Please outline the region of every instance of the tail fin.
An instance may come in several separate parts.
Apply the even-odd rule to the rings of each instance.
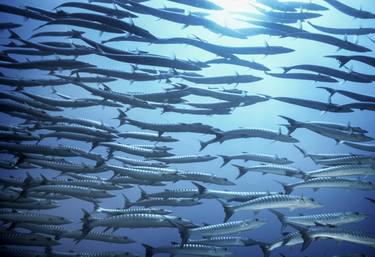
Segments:
[[[9,39],[20,39],[20,37],[17,33],[12,30],[8,29],[10,30],[8,30],[10,34]]]
[[[149,198],[146,191],[142,188],[139,186],[138,187],[139,189],[141,194],[139,199],[136,201],[139,201]]]
[[[270,246],[268,244],[264,243],[258,242],[258,245],[261,249],[263,253],[263,256],[265,257],[269,257],[271,253],[270,248]]]
[[[145,257],[152,257],[154,254],[154,247],[151,246],[146,244],[142,244],[142,245],[145,249],[146,250]]]
[[[217,155],[223,159],[223,162],[221,166],[219,167],[222,167],[226,165],[227,163],[231,161],[231,158],[229,156],[221,155]]]
[[[293,69],[292,67],[280,67],[283,69],[283,73],[286,73]]]
[[[306,151],[300,147],[295,144],[292,145],[296,148],[303,154],[304,158],[308,157],[308,155]]]
[[[183,246],[182,245],[187,243],[189,239],[189,228],[183,224],[175,221],[172,219],[170,219],[169,222],[178,229],[178,231],[180,235],[181,240],[181,244],[179,245]]]
[[[329,100],[328,98],[329,103],[331,103],[331,99],[333,95],[338,91],[332,88],[320,86],[316,87],[322,89],[323,89],[327,91],[329,92],[327,93],[331,94],[329,96]]]
[[[284,230],[288,224],[287,224],[284,214],[273,209],[270,209],[270,212],[274,214],[278,219],[280,222],[282,226],[281,225],[281,230]]]
[[[126,113],[122,110],[119,108],[117,108],[117,109],[119,113],[117,117],[114,119],[118,119],[120,123],[119,126],[121,126],[125,124],[127,117]]]
[[[285,192],[285,194],[289,194],[293,191],[293,187],[288,185],[288,184],[285,183],[280,181],[274,180],[276,182],[280,184],[280,186],[281,184]]]
[[[209,143],[209,141],[204,142],[204,141],[199,140],[200,146],[200,150],[198,151],[202,151],[205,147],[206,148]]]
[[[280,117],[286,120],[289,124],[290,125],[286,126],[288,130],[288,134],[290,134],[294,132],[299,126],[298,122],[297,121],[293,119],[282,115],[277,115]]]
[[[234,207],[227,204],[221,200],[218,200],[222,206],[223,207],[225,216],[224,217],[224,223],[227,222],[234,213]]]
[[[289,225],[296,229],[300,233],[303,240],[303,244],[301,248],[301,251],[303,251],[310,245],[313,240],[313,238],[309,235],[308,231],[309,230],[304,227],[303,227],[297,225],[291,224]],[[288,242],[283,242],[283,246],[284,245]]]
[[[233,164],[231,165],[237,168],[239,173],[237,177],[235,178],[238,179],[247,173],[247,171],[246,167],[239,165]]]
[[[124,199],[124,208],[127,209],[131,207],[132,207],[132,203],[128,197],[124,194],[122,194],[122,195]]]
[[[99,212],[97,211],[101,208],[100,207],[98,202],[93,202],[94,205],[93,212]]]
[[[198,183],[194,182],[191,182],[197,187],[199,196],[198,196],[199,198],[206,194],[207,192],[207,188],[204,186]]]
[[[82,224],[81,233],[81,237],[77,243],[85,237],[92,229],[91,224],[90,226],[91,219],[91,215],[84,209],[82,209],[83,213],[83,217],[81,218]]]
[[[338,55],[327,55],[329,56],[324,56],[330,58],[335,58],[338,62],[339,60],[340,66],[339,66],[340,68],[347,64],[350,60],[350,57],[346,56]]]

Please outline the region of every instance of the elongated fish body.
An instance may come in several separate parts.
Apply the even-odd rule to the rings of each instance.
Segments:
[[[102,122],[97,121],[89,119],[81,118],[69,118],[62,116],[58,116],[56,120],[56,122],[61,122],[73,124],[77,124],[82,126],[93,127],[99,129],[100,129],[111,132],[112,133],[118,133],[119,131],[113,127]]]
[[[28,202],[16,201],[1,201],[0,204],[0,208],[14,209],[21,210],[41,210],[52,209],[56,208],[60,206],[57,202],[49,200],[35,199],[35,200]]]
[[[0,98],[9,99],[11,99],[18,102],[26,104],[32,107],[39,108],[44,110],[55,111],[62,111],[62,109],[52,105],[45,103],[43,103],[39,101],[35,101],[21,95],[18,95],[5,92],[1,92],[0,94]]]
[[[373,57],[361,55],[348,55],[350,56],[344,55],[329,55],[325,57],[334,58],[339,61],[341,67],[343,66],[352,60],[353,60],[375,67],[375,58]]]
[[[272,97],[272,99],[287,103],[304,107],[318,110],[322,111],[335,112],[340,112],[338,113],[344,112],[344,113],[353,111],[349,108],[345,108],[340,105],[318,101],[306,99],[289,97]]]
[[[374,190],[375,186],[369,181],[353,180],[344,178],[336,177],[320,177],[316,178],[311,178],[304,181],[298,182],[291,184],[285,185],[287,184],[283,184],[286,194],[289,194],[296,189],[301,188],[311,188],[315,191],[321,188],[343,188],[347,189],[368,190]]]
[[[255,244],[253,240],[246,238],[239,237],[235,236],[222,236],[218,237],[212,237],[201,239],[189,239],[187,243],[190,244],[198,244],[216,246],[226,247],[233,246],[249,246]]]
[[[148,123],[128,118],[127,117],[125,113],[121,112],[120,113],[118,119],[120,120],[120,124],[124,124],[126,122],[125,121],[134,126],[135,126],[139,127],[143,129],[147,129],[151,130],[158,131],[158,134],[161,135],[166,132],[188,132],[192,133],[211,134],[216,134],[219,130],[209,125],[207,125],[200,123],[180,123],[168,124],[152,123]]]
[[[186,176],[177,172],[162,173],[154,171],[128,167],[123,167],[112,165],[106,164],[106,165],[109,169],[114,171],[116,174],[120,174],[126,176],[127,176],[140,180],[145,180],[157,182],[168,181],[177,181],[182,179]]]
[[[153,144],[136,144],[132,145],[132,146],[141,148],[153,150],[160,151],[168,151],[173,149],[172,147],[164,146],[160,146]]]
[[[190,198],[147,198],[145,199],[139,200],[136,202],[130,204],[133,206],[143,206],[147,207],[158,206],[191,206],[200,205],[201,203],[198,199]]]
[[[102,142],[97,145],[108,147],[110,155],[114,151],[120,151],[134,155],[138,155],[146,157],[164,157],[171,156],[174,154],[169,153],[165,150],[157,150],[144,148],[131,145],[114,143],[106,142]]]
[[[176,156],[170,157],[154,158],[155,160],[166,163],[186,163],[203,162],[207,162],[213,160],[217,158],[216,156],[208,155],[186,155],[184,156]]]
[[[195,7],[204,9],[213,10],[223,10],[223,8],[217,5],[216,4],[206,0],[200,1],[202,0],[195,0],[191,1],[187,0],[171,0],[169,1],[178,3]]]
[[[113,235],[112,233],[96,232],[92,231],[87,234],[84,238],[82,238],[82,234],[80,230],[75,230],[73,231],[66,231],[59,235],[59,237],[64,238],[69,238],[74,239],[74,241],[78,243],[79,241],[83,239],[85,240],[89,240],[105,242],[123,244],[127,244],[134,243],[135,241],[125,236],[124,236]]]
[[[29,97],[45,104],[56,106],[58,107],[75,108],[87,107],[96,106],[100,104],[104,106],[118,107],[122,107],[122,105],[103,99],[88,99],[90,98],[84,99],[60,99],[43,97],[35,95],[25,92],[23,92],[23,94]]]
[[[146,249],[146,257],[150,257],[157,254],[164,253],[174,256],[175,255],[185,255],[208,256],[228,256],[233,254],[226,248],[213,246],[194,244],[185,244],[181,246],[170,246],[160,247],[154,248],[144,244],[143,245]]]
[[[265,174],[272,174],[284,176],[303,178],[305,177],[305,173],[299,169],[296,168],[283,165],[279,165],[268,164],[264,165],[261,165],[249,167],[245,167],[240,165],[233,165],[233,166],[238,168],[239,174],[237,177],[237,179],[243,176],[244,175],[248,172],[260,172],[264,175]]]
[[[323,177],[352,176],[364,176],[375,175],[375,167],[372,165],[340,165],[336,166],[320,169],[313,171],[305,173],[307,177]]]
[[[342,143],[344,143],[344,144],[352,147],[355,148],[365,151],[375,152],[375,145],[373,144],[358,143],[346,141]]]
[[[117,136],[108,132],[108,131],[103,130],[95,128],[87,127],[79,125],[67,124],[47,125],[49,124],[40,124],[35,128],[51,130],[57,131],[78,133],[87,134],[98,137],[109,138],[116,138]]]
[[[95,180],[90,180],[92,179],[87,180],[79,179],[81,180],[65,179],[54,179],[52,180],[48,180],[44,183],[51,185],[69,185],[85,187],[96,189],[109,190],[119,190],[123,188],[112,183],[107,181]]]
[[[110,209],[99,207],[98,206],[95,210],[95,212],[104,213],[109,216],[113,216],[127,214],[150,214],[167,215],[172,213],[172,211],[166,209],[154,208],[131,208],[119,209],[121,208],[115,209]]]
[[[57,161],[41,160],[29,158],[26,158],[25,161],[34,165],[36,165],[43,168],[56,170],[61,172],[64,173],[68,172],[75,173],[100,173],[108,170],[105,165],[98,166],[98,167],[86,165],[84,164],[78,164],[70,163],[63,161]]]
[[[127,186],[130,187],[128,186],[133,187],[130,185],[144,185],[161,186],[165,186],[165,184],[160,181],[156,180],[140,179],[128,176],[117,176],[115,177],[110,179],[109,181],[111,181],[113,183],[121,185],[123,188]]]
[[[275,214],[281,223],[283,230],[288,224],[292,224],[312,227],[313,226],[322,226],[333,227],[355,222],[359,222],[367,218],[368,215],[362,214],[358,212],[343,212],[325,213],[308,215],[296,216],[285,216],[281,213],[272,209],[271,212]]]
[[[308,22],[311,26],[320,31],[331,34],[346,35],[365,35],[375,33],[375,28],[333,28],[321,26],[319,26],[310,22]]]
[[[73,222],[73,221],[69,219],[62,217],[52,215],[36,213],[37,212],[26,212],[2,211],[0,214],[1,220],[12,223],[24,223],[45,224],[53,225],[68,224]]]
[[[74,69],[86,67],[92,67],[93,65],[72,59],[59,59],[55,60],[51,60],[33,61],[26,62],[10,63],[1,63],[1,67],[13,69],[37,69],[48,70],[67,69]]]
[[[28,249],[22,249],[14,247],[10,247],[2,246],[0,248],[0,252],[1,256],[6,257],[47,257],[47,254],[43,252],[39,251],[32,250]]]
[[[39,136],[40,140],[39,141],[46,138],[57,138],[57,140],[64,139],[68,139],[85,142],[90,143],[94,145],[99,142],[106,141],[111,141],[115,139],[104,138],[90,135],[77,133],[69,132],[65,132],[61,131],[59,132],[52,132],[44,134],[40,134]]]
[[[210,173],[198,172],[179,172],[179,175],[182,176],[181,180],[186,180],[197,181],[219,185],[224,185],[231,186],[235,185],[235,183],[230,181],[226,178],[222,177],[219,177],[215,175]]]
[[[57,193],[70,196],[75,197],[82,199],[102,198],[106,198],[113,197],[115,196],[109,193],[105,190],[99,190],[86,187],[69,185],[42,185],[40,186],[32,187],[28,189],[27,188],[27,192],[38,192],[53,193]]]
[[[354,133],[350,131],[341,128],[339,129],[335,128],[340,125],[333,126],[335,125],[328,125],[316,123],[300,122],[288,117],[280,115],[282,118],[287,120],[289,124],[285,125],[288,129],[289,133],[292,133],[296,128],[301,127],[308,129],[323,136],[325,136],[334,139],[337,143],[344,140],[358,142],[362,142],[371,141],[372,138],[362,133],[364,132],[358,133],[359,132]]]
[[[188,229],[186,234],[190,237],[199,236],[206,238],[210,238],[216,236],[226,235],[233,234],[237,234],[242,232],[256,229],[266,224],[267,222],[256,219],[252,220],[246,220],[234,221],[225,223],[210,225],[205,226],[196,228]]]
[[[161,142],[177,142],[178,140],[173,138],[170,136],[164,136],[166,135],[159,136],[158,134],[145,132],[122,132],[117,134],[119,137],[130,138],[140,139],[145,140]]]
[[[315,65],[304,64],[306,65],[298,65],[286,67],[283,67],[284,71],[287,72],[293,69],[296,69],[310,71],[318,73],[323,74],[337,78],[343,79],[344,81],[348,81],[364,83],[371,83],[371,81],[362,77],[358,76],[355,75],[351,73],[347,73],[342,71],[327,67],[323,66]],[[306,33],[303,35],[311,34],[313,33]]]
[[[179,77],[190,82],[201,84],[231,84],[248,83],[255,82],[261,80],[262,78],[254,76],[248,75],[227,76],[215,77],[192,77],[180,75]]]
[[[137,16],[129,12],[118,9],[109,8],[104,6],[91,4],[92,3],[76,2],[66,2],[56,7],[56,8],[69,7],[84,9],[101,13],[105,14],[109,16],[116,17],[120,19],[125,18],[136,18]]]
[[[372,247],[375,247],[375,236],[361,231],[350,230],[338,228],[332,229],[312,229],[302,233],[304,238],[304,244],[302,247],[303,250],[307,248],[311,242],[312,239],[322,238],[326,238],[333,239],[339,241],[345,241],[358,244],[365,245]]]
[[[327,82],[334,83],[339,81],[329,76],[319,74],[301,73],[282,73],[280,74],[276,73],[272,73],[266,72],[267,75],[274,77],[288,79],[307,80],[309,80],[317,82]]]
[[[60,225],[35,224],[29,223],[18,223],[17,226],[28,230],[33,233],[38,233],[50,235],[57,237],[59,237],[63,234],[69,231],[62,226]]]
[[[97,252],[80,252],[68,251],[70,252],[55,251],[51,249],[50,248],[47,252],[48,256],[57,257],[74,257],[78,256],[93,257],[114,257],[112,256],[121,257],[138,257],[138,255],[135,255],[129,252],[121,252],[107,251],[101,252],[103,251]]]
[[[121,162],[126,165],[138,166],[142,166],[159,167],[166,167],[168,166],[164,163],[154,161],[150,161],[135,159],[125,157],[117,156],[113,156],[112,158]]]
[[[37,141],[40,139],[39,136],[35,136],[27,134],[16,132],[4,131],[0,131],[0,139],[3,141]]]
[[[243,210],[251,211],[251,210],[257,213],[261,210],[265,209],[286,208],[293,210],[299,208],[317,208],[323,206],[316,202],[313,198],[309,198],[297,196],[283,195],[267,195],[269,196],[260,197],[240,204],[236,206],[230,206],[224,203],[222,203],[224,209],[225,215],[224,222],[228,220],[235,212]]]
[[[352,156],[352,154],[344,153],[323,153],[325,154],[319,153],[308,153],[302,148],[296,145],[294,145],[297,149],[298,150],[303,154],[305,158],[308,157],[313,161],[316,163],[322,160],[329,159],[334,159],[339,158]]]
[[[183,108],[174,107],[173,105],[164,104],[160,104],[160,106],[163,110],[162,109],[162,113],[170,112],[174,112],[183,114],[202,115],[222,115],[229,114],[231,113],[231,109],[227,108],[228,109],[209,109],[205,108],[201,109]]]
[[[374,165],[375,163],[375,157],[370,155],[371,156],[352,155],[348,156],[347,156],[329,159],[317,160],[316,163],[322,165],[328,166],[347,165]]]
[[[95,22],[80,19],[76,18],[61,18],[56,20],[50,21],[42,25],[41,25],[34,30],[36,30],[40,29],[46,26],[53,25],[68,25],[80,27],[87,28],[103,32],[115,33],[120,34],[124,33],[125,32],[121,29],[106,25],[107,24],[102,24]]]
[[[98,161],[102,160],[101,156],[91,153],[85,151],[79,148],[67,146],[60,145],[56,146],[39,145],[25,144],[16,144],[0,142],[0,148],[12,152],[21,153],[25,153],[40,154],[53,156],[74,157],[78,155],[86,158],[91,159]]]
[[[136,96],[123,93],[111,90],[109,87],[105,86],[105,89],[97,89],[86,85],[82,83],[77,82],[74,84],[88,91],[92,94],[103,98],[106,99],[112,100],[119,103],[123,104],[127,104],[131,106],[132,107],[137,107],[150,109],[154,109],[155,107],[146,101],[139,99]]]
[[[28,233],[23,233],[8,231],[2,231],[4,230],[0,231],[0,241],[5,245],[15,245],[36,246],[40,246],[45,247],[50,246],[59,245],[59,242],[55,240],[51,237],[38,234]]]
[[[244,160],[245,162],[250,161],[254,161],[264,163],[270,163],[284,165],[293,163],[294,162],[284,157],[280,157],[276,155],[263,154],[253,153],[244,153],[242,154],[229,156],[223,155],[219,155],[223,160],[223,164],[220,166],[222,167],[232,160]]]
[[[214,138],[204,142],[200,141],[201,146],[200,150],[203,150],[207,145],[212,144],[217,142],[222,143],[226,141],[241,138],[260,138],[289,143],[294,143],[299,142],[297,139],[289,135],[282,134],[281,131],[277,132],[272,130],[257,128],[250,128],[248,129],[239,129],[216,133],[216,138]]]
[[[151,214],[143,214],[138,213],[134,214],[124,214],[108,217],[104,219],[96,219],[88,222],[90,228],[97,227],[106,227],[117,228],[121,227],[130,228],[146,228],[169,227],[175,227],[174,221],[181,222],[181,221],[178,217],[165,215]]]
[[[254,61],[251,61],[239,59],[229,59],[222,58],[218,59],[214,59],[204,62],[207,64],[229,64],[241,66],[250,68],[256,70],[265,71],[269,71],[270,69],[263,65]]]
[[[367,11],[362,10],[358,10],[342,3],[336,0],[323,0],[326,2],[331,5],[338,10],[343,13],[353,17],[364,19],[371,19],[375,18],[375,14],[371,13]]]
[[[72,70],[71,75],[83,73],[87,73],[100,75],[113,77],[131,81],[151,81],[155,80],[168,79],[172,77],[173,77],[173,75],[168,73],[156,75],[151,74],[147,73],[131,72],[133,73],[116,70],[107,69],[93,68],[79,68],[73,71]]]
[[[164,191],[152,193],[146,193],[146,198],[160,198],[164,199],[175,198],[197,198],[199,195],[198,189],[193,189],[183,188],[181,189],[165,189]]]

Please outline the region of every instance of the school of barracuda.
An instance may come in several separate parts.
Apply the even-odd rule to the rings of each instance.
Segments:
[[[0,2],[0,12],[34,22],[27,38],[17,32],[24,24],[1,20],[0,29],[8,38],[0,53],[1,77],[0,112],[16,120],[17,124],[0,123],[1,170],[12,171],[13,176],[0,176],[0,219],[3,224],[0,231],[0,256],[58,257],[62,256],[89,257],[151,256],[163,253],[169,255],[232,256],[231,247],[258,247],[260,256],[279,256],[275,249],[285,246],[298,247],[303,251],[317,240],[330,239],[364,245],[364,251],[349,256],[369,256],[367,250],[375,246],[375,235],[359,230],[347,229],[344,225],[370,219],[369,214],[356,211],[326,211],[320,200],[298,194],[300,188],[374,191],[375,187],[367,178],[375,175],[375,145],[366,129],[354,125],[356,120],[346,123],[300,120],[283,115],[277,118],[284,120],[287,131],[250,127],[235,127],[225,131],[209,124],[209,117],[216,115],[230,115],[235,108],[246,108],[271,101],[280,101],[302,109],[307,108],[324,112],[345,113],[375,110],[375,97],[329,86],[341,82],[367,84],[375,82],[375,75],[354,71],[347,65],[358,62],[375,68],[375,58],[366,54],[373,51],[357,42],[350,41],[343,35],[368,36],[375,32],[375,27],[336,28],[312,21],[330,11],[341,12],[350,19],[375,19],[375,13],[349,6],[337,0],[325,0],[310,2],[271,0],[243,1],[255,9],[254,13],[235,13],[238,19],[248,24],[248,28],[232,29],[210,19],[210,13],[221,12],[222,7],[209,0],[91,0],[87,1],[64,1],[51,10],[43,9],[37,2],[15,5],[8,1]],[[297,38],[306,45],[311,41],[349,51],[350,55],[335,52],[323,58],[335,58],[340,64],[332,67],[301,63],[283,67],[284,73],[271,72],[271,68],[247,58],[254,55],[287,56],[295,50],[284,45],[244,46],[238,47],[206,41],[203,36],[159,38],[158,31],[149,31],[137,25],[138,21],[149,16],[187,27],[198,27],[221,36],[243,40],[260,34],[281,38]],[[248,138],[263,139],[285,143],[293,150],[314,162],[316,169],[306,171],[292,165],[294,161],[282,156],[240,149],[232,155],[214,154],[198,153],[212,145],[225,148],[225,141]],[[258,83],[268,76],[283,80],[315,81],[322,92],[322,101],[249,92],[235,88],[221,89],[222,85]],[[276,175],[281,191],[276,193],[264,187],[264,191],[235,191],[235,181],[206,171],[179,169],[179,164],[205,163],[216,159],[223,161],[220,169],[227,169],[229,163],[239,171],[236,179],[250,178],[254,173],[263,173],[265,182]],[[78,242],[89,240],[120,244],[143,244],[145,252],[94,252],[59,251],[54,248],[64,239]],[[174,214],[175,208],[200,206],[206,201],[215,201],[223,207],[222,223],[206,224]],[[303,140],[292,135],[298,129],[306,129],[338,144],[347,146],[347,153],[310,152],[300,144]],[[193,55],[190,60],[165,56],[142,50],[144,43],[160,46],[188,45],[213,54],[216,58],[204,61]],[[180,234],[180,239],[157,246],[133,240],[122,228],[137,229],[169,228]],[[147,116],[134,116],[131,111],[136,108],[208,117],[206,123],[183,122],[150,123]],[[81,220],[74,220],[45,212],[63,205],[71,197],[91,204],[93,209],[64,210],[81,212]],[[280,221],[282,230],[279,240],[267,241],[241,236],[242,232],[261,230],[266,223]],[[250,69],[247,74],[204,76],[198,73],[217,65],[243,66]],[[200,142],[200,149],[185,150],[183,154],[174,154],[173,143],[180,141],[178,134],[193,133],[192,139]],[[116,111],[117,116],[100,115],[97,120],[72,115],[77,109],[98,106]],[[269,210],[274,220],[255,218],[235,220],[237,212],[259,212]],[[158,92],[133,92],[129,85],[150,82],[160,84]],[[59,92],[59,86],[68,85],[92,95],[88,98],[72,97]],[[100,62],[85,62],[80,58],[87,55],[96,55],[110,60],[114,67],[102,66]],[[106,198],[121,197],[125,203],[115,208],[105,207]],[[308,214],[292,215],[282,213],[279,209],[315,209]],[[139,189],[140,197],[136,202],[129,199],[127,192],[130,188]],[[42,72],[47,75],[36,79],[21,74],[27,70]],[[110,46],[115,41],[127,46],[131,42],[136,43],[138,49],[118,48]],[[345,96],[352,101],[347,104],[334,104],[334,95]],[[167,188],[178,181],[191,181],[191,187]],[[51,98],[28,90],[37,87],[50,92]],[[116,81],[122,81],[124,90],[118,92],[110,85]],[[375,201],[371,196],[359,200],[371,206]],[[79,231],[65,227],[73,222],[80,225]],[[117,63],[125,63],[129,70],[117,69]],[[101,35],[94,39],[86,31],[95,31]],[[139,140],[139,144],[123,143],[128,139]],[[189,96],[199,97],[200,102],[187,100]],[[363,154],[353,154],[350,149],[360,150]],[[64,30],[50,29],[62,24]],[[75,142],[87,145],[83,148],[76,147]],[[47,144],[51,138],[62,140]],[[105,149],[106,154],[99,153],[97,149]],[[209,136],[203,141],[200,135]],[[284,232],[288,227],[292,232]]]

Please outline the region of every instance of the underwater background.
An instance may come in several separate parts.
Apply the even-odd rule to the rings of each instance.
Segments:
[[[235,108],[229,115],[194,115],[169,112],[163,114],[158,108],[154,110],[137,108],[127,111],[128,117],[147,122],[171,123],[184,122],[188,123],[201,122],[225,131],[240,128],[260,128],[287,131],[281,124],[286,122],[277,115],[282,115],[303,121],[322,121],[349,124],[366,129],[369,136],[375,136],[375,117],[372,111],[367,110],[348,113],[323,112],[270,99],[253,105]],[[282,73],[281,67],[302,64],[313,64],[339,69],[338,61],[323,56],[337,54],[347,55],[352,53],[334,46],[308,40],[264,35],[251,36],[246,39],[231,38],[213,33],[204,28],[191,26],[184,28],[179,24],[146,15],[139,14],[133,21],[136,25],[149,31],[158,38],[183,37],[196,36],[211,43],[228,46],[253,46],[276,45],[291,48],[294,52],[275,55],[238,55],[243,59],[261,63],[276,73]],[[198,72],[204,76],[241,75],[248,74],[264,78],[258,82],[235,85],[197,85],[204,88],[230,89],[234,88],[247,91],[249,95],[258,94],[303,98],[327,102],[329,94],[316,86],[327,86],[373,96],[375,92],[374,84],[350,82],[329,83],[276,78],[268,76],[264,72],[227,64],[214,64]],[[290,165],[306,172],[319,168],[310,158],[305,158],[292,144],[256,138],[237,139],[210,145],[200,152],[199,140],[207,141],[213,136],[191,133],[167,133],[180,141],[172,143],[157,143],[173,147],[172,152],[177,155],[195,154],[232,155],[244,152],[274,154],[295,161]],[[374,191],[367,191],[324,188],[315,192],[310,189],[297,189],[292,194],[312,197],[325,207],[314,209],[298,209],[290,212],[286,210],[281,211],[289,216],[328,212],[356,211],[368,214],[368,218],[358,223],[342,225],[346,228],[375,234],[375,206],[363,197],[375,197]],[[168,245],[172,241],[180,241],[177,229],[165,228],[135,229],[121,228],[114,233],[127,236],[137,242],[133,244],[114,244],[96,241],[83,240],[78,245],[69,239],[59,239],[60,245],[53,247],[54,250],[69,251],[127,251],[143,256],[144,250],[141,243],[155,246]],[[211,189],[224,189],[236,191],[271,191],[282,192],[282,187],[275,180],[291,183],[299,179],[255,172],[247,174],[236,180],[237,169],[230,164],[244,164],[236,160],[221,168],[222,160],[218,158],[204,163],[171,164],[170,167],[183,170],[209,172],[236,182],[235,186],[205,185]],[[300,245],[277,248],[270,256],[279,256],[279,251],[289,257],[298,256],[329,256],[353,253],[375,254],[374,248],[346,242],[338,243],[330,239],[314,241],[304,252],[300,252]],[[185,60],[205,61],[216,58],[214,54],[189,45],[167,45],[124,41],[105,44],[123,50],[139,50]],[[298,129],[292,135],[300,141],[297,145],[311,153],[345,153],[362,154],[366,153],[305,129]],[[213,199],[202,199],[202,205],[183,207],[168,207],[177,216],[189,219],[198,224],[206,223],[210,224],[221,223],[225,214],[219,202]],[[280,223],[271,212],[264,210],[255,216],[252,212],[242,211],[235,214],[231,220],[239,220],[257,217],[268,222],[263,227],[240,234],[261,242],[271,242],[281,237]],[[257,12],[246,0],[223,0],[214,2],[223,7],[223,11],[208,11],[212,20],[233,29],[251,26],[245,22],[238,21],[234,12]],[[375,27],[375,20],[355,19],[338,11],[323,1],[313,0],[330,9],[321,12],[322,16],[311,20],[315,24],[328,27],[342,28]],[[61,207],[41,212],[63,216],[72,219],[74,223],[65,226],[70,229],[81,229],[82,208],[92,212],[93,204],[73,198],[60,201]],[[66,108],[58,115],[93,119],[117,127],[119,123],[114,119],[118,114],[116,108],[97,106],[93,107],[72,109]],[[122,92],[159,92],[170,86],[164,81],[133,82],[119,79],[107,84],[112,90]],[[27,39],[34,33],[34,29],[44,22],[1,12],[1,22],[15,22],[23,25],[13,30],[22,38]],[[78,60],[94,64],[101,68],[131,71],[132,67],[128,64],[116,61],[97,55],[78,56]],[[124,200],[120,193],[126,194],[133,202],[139,198],[141,191],[135,186],[130,189],[113,191],[116,197],[102,200],[101,207],[122,209]],[[33,176],[44,175],[50,179],[60,174],[56,171],[44,169],[22,170],[1,169],[0,177],[26,177],[26,170]],[[45,70],[16,70],[1,68],[1,72],[7,76],[26,79],[52,78]],[[52,11],[57,6],[67,1],[38,1],[4,0],[0,3],[15,6],[31,6]],[[72,84],[54,87],[58,92],[76,98],[90,97],[90,93]],[[187,180],[174,183],[167,182],[167,187],[140,186],[148,192],[157,192],[165,189],[194,188],[193,184]],[[256,246],[231,248],[234,256],[263,256],[260,248]],[[90,150],[90,144],[64,139],[58,140],[49,138],[42,140],[45,145],[71,145]],[[171,1],[151,0],[143,4],[154,7],[176,7],[194,11],[200,9],[175,3]],[[361,0],[357,1],[341,0],[345,4],[375,13],[375,2],[371,0]],[[374,50],[375,43],[371,41],[375,36],[348,36],[348,40]],[[117,36],[83,28],[86,37],[98,42]],[[374,75],[375,68],[358,62],[350,62],[348,68],[361,73]],[[54,94],[51,87],[25,87],[24,91],[51,98]],[[0,112],[1,124],[20,124],[23,120]],[[51,25],[37,31],[66,31],[72,27],[61,25]],[[352,102],[349,98],[337,94],[332,97],[332,103],[341,104]],[[45,37],[44,41],[82,42],[77,39]],[[8,31],[0,31],[1,44],[6,45],[11,41]],[[188,95],[187,100],[193,102],[209,102],[213,99]],[[38,56],[13,55],[19,61],[42,59]],[[138,128],[127,124],[117,128],[121,131],[142,131]],[[134,139],[122,139],[117,142],[129,144],[142,144],[146,142]],[[312,32],[317,32],[304,21],[295,25]],[[106,156],[105,148],[98,146],[92,151]],[[195,84],[174,77],[173,81],[191,85]],[[111,178],[112,172],[99,173],[102,178]],[[10,92],[12,88],[0,85],[1,91]],[[245,166],[257,165],[257,162],[248,161]],[[364,54],[374,57],[374,51]],[[370,176],[365,179],[374,182],[374,178]],[[74,8],[63,8],[73,12]],[[294,231],[289,226],[286,231]],[[48,56],[43,59],[59,57]]]

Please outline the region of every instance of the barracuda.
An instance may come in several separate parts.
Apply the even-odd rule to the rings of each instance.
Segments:
[[[339,165],[337,166],[329,167],[316,170],[310,172],[306,172],[306,177],[328,177],[347,176],[357,176],[355,175],[364,176],[368,176],[375,175],[375,166],[373,165]]]
[[[318,177],[316,178],[310,178],[306,180],[290,184],[286,184],[282,182],[279,182],[283,187],[286,194],[290,194],[292,192],[296,189],[301,188],[313,188],[314,192],[322,188],[340,188],[362,190],[374,190],[375,186],[369,181],[355,180],[337,177]]]
[[[240,165],[236,165],[234,164],[232,166],[238,168],[239,173],[237,177],[235,178],[237,179],[249,172],[260,172],[264,175],[267,174],[272,174],[291,177],[303,178],[305,177],[305,173],[301,170],[297,168],[287,166],[283,165],[276,165],[268,164],[249,167],[245,167]]]
[[[285,157],[280,157],[276,155],[261,154],[255,153],[244,153],[242,154],[229,156],[225,155],[219,155],[223,160],[223,164],[220,166],[222,167],[232,160],[244,160],[245,162],[250,161],[254,161],[263,163],[284,164],[290,164],[294,162]]]
[[[343,212],[325,213],[308,215],[294,216],[286,216],[280,212],[270,209],[271,212],[276,215],[282,226],[282,231],[286,228],[288,224],[292,224],[306,226],[319,226],[334,227],[349,223],[358,222],[362,221],[368,217],[368,215],[357,212]]]
[[[220,202],[224,209],[225,214],[224,223],[236,212],[243,210],[252,211],[256,214],[260,211],[264,209],[283,208],[287,208],[293,210],[299,208],[315,208],[322,207],[322,205],[318,203],[312,198],[308,198],[301,196],[277,195],[270,195],[268,196],[260,197],[240,204],[236,206],[230,206],[223,202]]]

